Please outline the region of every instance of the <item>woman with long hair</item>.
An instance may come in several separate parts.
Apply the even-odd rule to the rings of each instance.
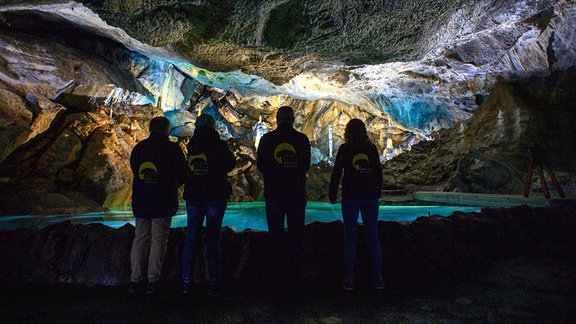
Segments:
[[[373,284],[375,289],[383,289],[382,270],[382,256],[380,242],[378,235],[378,200],[381,194],[382,180],[381,166],[376,146],[370,141],[364,123],[359,119],[351,119],[348,123],[345,130],[345,142],[339,147],[331,177],[329,195],[331,203],[336,203],[339,184],[343,173],[342,186],[342,212],[344,227],[344,277],[343,288],[350,291],[354,289],[354,270],[356,246],[358,216],[361,214],[365,236],[372,262]]]
[[[236,164],[235,157],[228,147],[225,141],[221,140],[218,133],[215,129],[215,121],[213,117],[203,113],[196,120],[194,134],[187,146],[188,156],[189,175],[186,182],[183,196],[186,201],[187,215],[187,225],[183,256],[183,294],[191,293],[196,247],[199,241],[204,219],[206,220],[206,256],[209,284],[209,295],[215,296],[228,292],[222,285],[220,248],[220,235],[223,218],[232,189],[227,179],[227,173],[233,170]]]

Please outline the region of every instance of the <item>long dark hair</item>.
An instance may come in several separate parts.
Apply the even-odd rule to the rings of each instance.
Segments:
[[[372,143],[368,137],[366,128],[364,123],[359,119],[355,118],[350,120],[346,126],[345,131],[344,137],[346,142],[350,144],[353,150],[361,150],[369,147]]]

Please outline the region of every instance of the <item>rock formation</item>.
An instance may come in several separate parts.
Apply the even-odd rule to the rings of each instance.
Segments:
[[[430,190],[473,192],[478,193],[514,193],[519,194],[523,192],[530,158],[530,146],[535,146],[544,150],[548,161],[565,190],[572,194],[575,183],[574,170],[576,163],[576,134],[569,125],[574,121],[572,115],[576,105],[576,93],[571,85],[575,80],[574,68],[564,72],[557,72],[546,78],[536,77],[497,85],[490,95],[471,118],[451,129],[438,131],[434,136],[434,141],[417,144],[411,151],[398,156],[392,160],[385,163],[384,174],[385,184],[393,188],[422,188],[423,183]],[[542,192],[537,178],[533,186],[537,192]],[[557,197],[559,193],[551,191]]]
[[[574,256],[576,240],[573,234],[576,229],[576,210],[567,207],[545,208],[532,208],[524,206],[510,209],[489,209],[476,213],[455,213],[448,217],[421,217],[412,222],[379,222],[379,229],[383,253],[384,274],[389,282],[399,286],[428,284],[437,280],[465,274],[476,273],[496,262],[527,256],[546,256],[552,258],[570,258]],[[0,264],[0,280],[7,282],[34,283],[62,283],[92,285],[119,285],[128,283],[130,274],[129,257],[135,227],[128,224],[116,230],[100,224],[73,225],[69,222],[62,222],[42,229],[34,228],[12,230],[0,230],[0,258],[5,261]],[[222,233],[223,272],[227,281],[241,284],[264,285],[269,278],[267,232],[247,230],[238,233],[226,227]],[[306,226],[305,235],[304,280],[310,283],[336,285],[342,277],[342,222],[313,223]],[[181,258],[184,239],[184,227],[171,230],[163,275],[166,281],[180,281]],[[359,282],[371,280],[369,258],[361,229],[359,235],[357,265],[357,278]],[[203,248],[199,248],[195,272],[195,282],[206,283]]]
[[[379,1],[355,2],[336,0],[313,2],[300,0],[264,1],[91,1],[76,2],[8,0],[0,8],[0,214],[78,212],[129,203],[131,176],[126,162],[133,145],[147,136],[147,120],[164,113],[172,122],[172,138],[183,146],[193,132],[193,122],[200,112],[215,116],[220,134],[233,148],[239,164],[231,175],[234,188],[233,201],[259,200],[263,183],[254,165],[257,142],[261,134],[275,127],[274,110],[284,103],[296,108],[296,127],[311,138],[314,165],[309,176],[309,199],[324,200],[331,148],[343,142],[343,129],[349,118],[363,118],[386,163],[384,174],[386,185],[392,188],[518,193],[525,172],[526,144],[534,140],[557,153],[551,162],[566,186],[574,185],[574,153],[570,129],[571,85],[562,79],[573,80],[576,57],[576,4],[567,0],[515,1]],[[539,108],[527,99],[536,91]],[[540,87],[529,87],[531,78],[538,78]],[[549,120],[543,110],[559,114]],[[400,153],[413,149],[409,156]]]

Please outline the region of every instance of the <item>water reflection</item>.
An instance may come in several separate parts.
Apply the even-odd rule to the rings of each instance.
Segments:
[[[36,226],[40,228],[66,220],[70,221],[74,224],[100,223],[114,228],[118,228],[128,223],[134,225],[134,220],[131,209],[127,207],[118,207],[105,212],[97,212],[74,215],[54,215],[40,216],[36,215],[10,216],[0,218],[0,228],[7,229],[15,229]],[[262,230],[267,230],[264,202],[243,202],[239,203],[229,203],[223,222],[223,226],[228,226],[238,231],[247,229]],[[478,212],[482,207],[456,206],[379,206],[379,220],[386,221],[401,221],[405,222],[414,221],[417,217],[431,215],[450,216],[454,211],[471,212]],[[333,205],[328,203],[314,202],[308,202],[306,210],[306,223],[319,222],[329,222],[341,219],[341,210],[340,204]],[[186,227],[186,207],[182,204],[177,214],[173,219],[172,228]]]

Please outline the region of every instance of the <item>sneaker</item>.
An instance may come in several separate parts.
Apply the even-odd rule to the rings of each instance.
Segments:
[[[148,283],[148,285],[146,291],[146,295],[155,295],[159,293],[160,291],[160,283],[157,281],[155,282]]]
[[[145,286],[143,281],[137,282],[133,282],[131,281],[128,289],[128,293],[131,294],[136,294],[144,292],[144,290]]]
[[[192,282],[188,282],[184,281],[182,287],[182,294],[190,294],[192,291]]]
[[[346,280],[341,284],[342,288],[346,291],[352,291],[354,290],[353,281],[351,280]]]
[[[214,297],[226,295],[230,294],[230,289],[229,289],[224,286],[220,284],[210,284],[208,290],[208,295],[212,297]]]
[[[382,279],[375,279],[373,283],[374,289],[379,290],[383,290],[384,288],[384,283]]]

